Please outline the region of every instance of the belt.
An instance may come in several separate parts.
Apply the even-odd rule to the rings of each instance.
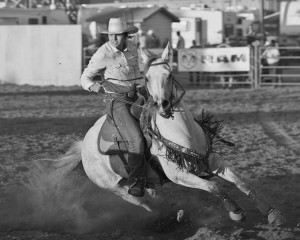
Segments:
[[[136,96],[136,92],[132,91],[131,92],[121,93],[105,93],[105,96],[109,98],[134,98]]]

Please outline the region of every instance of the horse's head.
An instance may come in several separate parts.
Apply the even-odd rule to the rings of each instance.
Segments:
[[[173,106],[172,104],[172,100],[174,97],[173,93],[174,83],[170,65],[170,60],[171,48],[168,42],[167,46],[164,50],[161,57],[153,56],[147,56],[143,50],[141,50],[141,54],[143,61],[145,65],[144,71],[145,77],[145,83],[149,93],[152,97],[154,102],[154,106],[156,107],[159,114],[168,119],[171,115],[171,111]]]

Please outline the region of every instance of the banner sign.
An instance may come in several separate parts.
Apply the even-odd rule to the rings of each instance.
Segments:
[[[224,47],[222,48],[211,48],[199,49],[195,48],[189,49],[179,49],[178,54],[178,72],[191,72],[195,71],[212,72],[245,72],[250,70],[250,47]]]

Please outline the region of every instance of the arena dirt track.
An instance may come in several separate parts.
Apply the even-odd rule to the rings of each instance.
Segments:
[[[87,131],[102,114],[105,106],[101,97],[86,92],[77,87],[42,87],[7,85],[0,85],[0,239],[43,239],[47,240],[74,239],[118,239],[122,240],[129,239],[203,240],[208,239],[226,240],[263,239],[273,240],[290,239],[300,239],[300,93],[300,88],[267,88],[253,91],[248,89],[222,90],[188,90],[184,100],[196,117],[205,109],[215,114],[220,119],[224,119],[223,135],[234,142],[237,146],[221,150],[226,160],[234,170],[265,196],[272,204],[284,213],[288,220],[285,226],[279,227],[268,226],[266,220],[243,194],[227,183],[222,183],[227,191],[246,210],[247,222],[237,223],[231,221],[219,200],[206,192],[170,184],[157,188],[161,196],[167,200],[161,204],[162,212],[160,216],[153,216],[143,210],[129,204],[115,196],[98,188],[78,170],[70,173],[56,192],[51,189],[42,181],[33,181],[32,170],[36,159],[57,157],[65,152],[74,140],[82,139]],[[185,209],[186,215],[182,222],[176,222],[176,212],[180,209]]]

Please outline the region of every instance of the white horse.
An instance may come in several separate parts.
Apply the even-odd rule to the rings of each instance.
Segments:
[[[221,198],[232,220],[239,221],[243,220],[244,216],[243,210],[226,194],[218,183],[214,180],[217,178],[222,178],[233,183],[255,203],[262,214],[268,217],[268,223],[278,225],[283,223],[285,219],[278,210],[272,207],[260,196],[244,182],[230,169],[219,155],[211,151],[208,133],[196,121],[181,99],[178,89],[169,64],[171,50],[169,44],[164,50],[161,57],[149,57],[141,50],[142,59],[145,64],[145,84],[153,104],[154,113],[148,126],[153,136],[152,139],[151,153],[155,160],[159,163],[168,179],[174,183],[191,188],[205,190]],[[120,196],[125,200],[131,203],[141,207],[151,212],[153,208],[150,201],[146,201],[147,198],[138,198],[128,194],[129,187],[126,183],[127,174],[120,159],[121,166],[117,170],[109,159],[109,155],[102,154],[99,150],[99,140],[98,136],[102,126],[106,119],[106,115],[104,115],[94,124],[87,133],[83,141],[78,141],[64,157],[55,160],[58,170],[63,170],[62,172],[66,173],[74,169],[81,160],[86,174],[92,181],[102,189],[106,189]],[[152,184],[156,184],[160,183],[160,176],[150,167],[148,167],[147,181]],[[175,161],[168,159],[168,145],[173,147],[183,159],[181,159],[181,166]],[[199,175],[199,166],[206,166],[211,178],[205,179]],[[197,166],[191,162],[185,161],[189,157],[193,159],[202,158],[207,161],[206,165],[202,163]],[[151,196],[151,188],[148,192]]]

